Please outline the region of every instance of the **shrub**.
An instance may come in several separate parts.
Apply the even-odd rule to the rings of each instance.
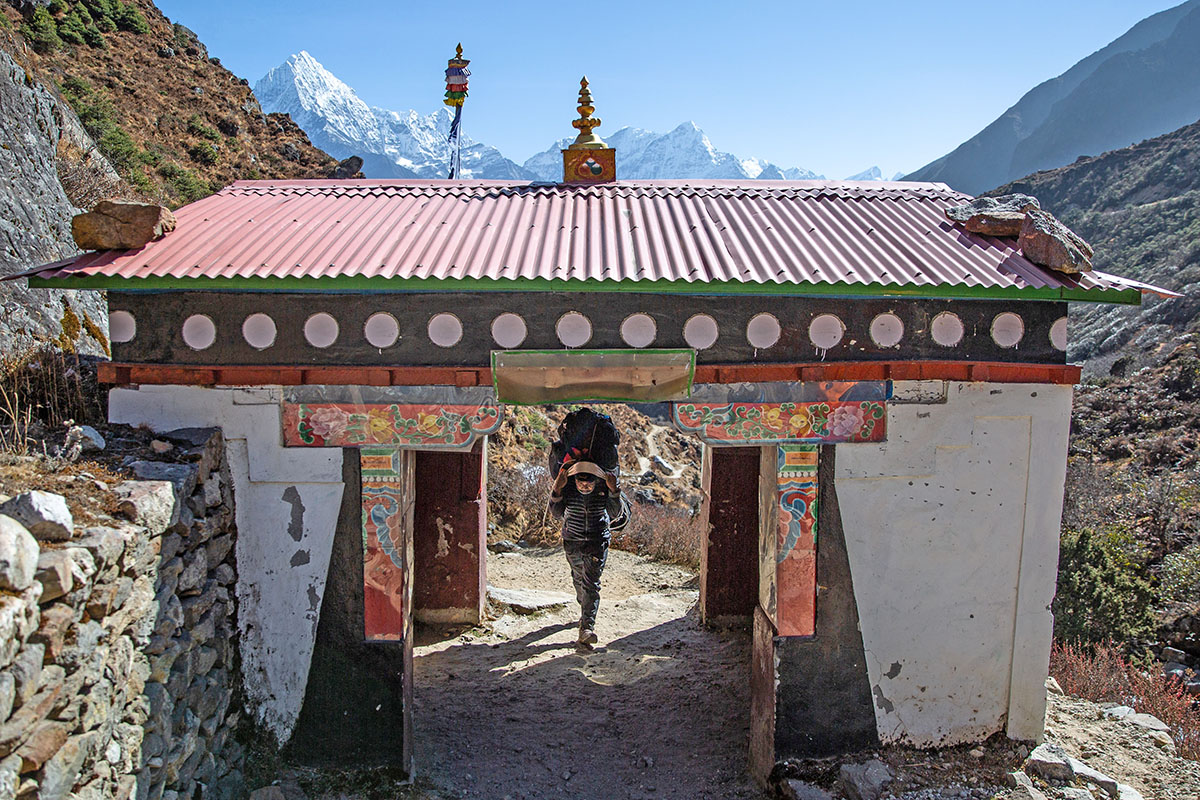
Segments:
[[[57,28],[60,38],[64,41],[73,44],[85,44],[85,24],[77,13],[72,12],[63,17],[57,24]]]
[[[132,137],[122,129],[114,125],[105,132],[97,143],[102,153],[106,156],[116,169],[124,175],[128,173],[130,169],[138,160],[138,148]]]
[[[1142,713],[1151,714],[1170,726],[1170,733],[1181,757],[1200,761],[1200,709],[1196,708],[1180,683],[1155,673],[1137,668],[1111,643],[1103,642],[1088,646],[1055,642],[1051,650],[1050,672],[1066,693],[1096,702],[1113,702],[1127,705]]]
[[[86,26],[83,33],[83,37],[86,44],[91,47],[98,49],[106,49],[108,45],[96,23]]]
[[[220,133],[214,128],[206,124],[204,120],[198,113],[188,119],[187,128],[188,132],[196,136],[215,142],[219,142],[222,138]]]
[[[1159,568],[1159,593],[1162,600],[1169,602],[1188,602],[1200,597],[1200,545],[1192,545],[1182,550],[1171,554],[1163,558]]]
[[[150,27],[145,18],[137,7],[131,3],[125,3],[117,2],[113,19],[118,29],[141,35],[149,33]]]
[[[211,194],[212,190],[208,183],[204,181],[190,171],[173,162],[167,162],[159,166],[158,171],[167,181],[173,192],[185,203],[193,202]]]
[[[21,33],[38,53],[47,53],[52,52],[62,46],[62,41],[58,34],[56,22],[48,10],[43,7],[35,9],[28,19],[21,26]]]
[[[192,160],[202,164],[210,165],[214,164],[218,161],[219,155],[216,149],[210,144],[206,142],[202,142],[188,148],[188,153]]]
[[[47,4],[47,8],[51,14],[57,16],[62,14],[69,10],[69,4],[64,0],[52,0]]]
[[[686,511],[657,506],[650,504],[634,503],[629,525],[622,531],[614,534],[612,544],[614,548],[685,566],[692,569],[698,569],[700,564],[701,527],[697,518]]]
[[[1064,642],[1128,641],[1149,634],[1153,628],[1153,617],[1151,609],[1152,592],[1149,584],[1135,574],[1132,568],[1120,564],[1117,559],[1096,540],[1090,530],[1065,533],[1061,541],[1057,593],[1052,606],[1055,619],[1055,638]]]

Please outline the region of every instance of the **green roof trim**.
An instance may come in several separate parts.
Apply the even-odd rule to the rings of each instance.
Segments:
[[[736,281],[707,282],[567,280],[537,278],[513,280],[474,278],[447,279],[429,278],[385,278],[356,275],[345,275],[336,277],[126,278],[118,276],[99,276],[46,278],[32,277],[28,279],[30,288],[105,289],[123,291],[262,291],[285,292],[470,292],[477,291],[518,292],[625,292],[654,294],[875,297],[879,298],[1004,299],[1051,301],[1073,301],[1137,305],[1141,304],[1141,292],[1136,289],[1113,290],[952,286],[892,286],[839,283],[783,284],[748,283]]]

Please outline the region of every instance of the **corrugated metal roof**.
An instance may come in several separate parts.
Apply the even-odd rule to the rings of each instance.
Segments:
[[[90,253],[28,272],[41,278],[94,277],[193,279],[345,277],[456,280],[669,282],[671,290],[703,291],[703,284],[756,284],[766,289],[817,284],[875,287],[1127,290],[1132,286],[1098,272],[1075,279],[1031,264],[1015,247],[1015,242],[968,233],[946,220],[943,210],[971,199],[941,184],[896,182],[624,181],[585,187],[494,181],[321,180],[317,181],[243,181],[177,211],[177,230],[139,250]]]

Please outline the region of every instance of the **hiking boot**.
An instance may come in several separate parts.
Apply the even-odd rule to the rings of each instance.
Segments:
[[[578,643],[585,645],[592,645],[598,642],[598,638],[596,634],[592,629],[586,628],[582,628],[579,634]]]

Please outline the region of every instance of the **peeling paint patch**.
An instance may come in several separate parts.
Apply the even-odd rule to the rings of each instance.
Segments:
[[[447,533],[453,534],[453,526],[445,522],[441,517],[437,517],[436,522],[438,530],[438,536],[437,551],[435,557],[440,559],[448,556],[450,551],[448,540]]]
[[[880,686],[877,683],[873,688],[873,692],[877,706],[886,713],[890,714],[894,712],[894,704],[884,695]]]
[[[885,677],[892,679],[896,678],[902,672],[902,665],[898,662],[893,662],[887,673],[885,673]]]
[[[303,539],[303,524],[304,514],[306,510],[296,486],[289,486],[282,495],[282,500],[291,506],[291,514],[287,529],[289,536],[297,543]]]
[[[295,567],[310,563],[310,552],[307,550],[297,550],[290,559],[290,566]]]

